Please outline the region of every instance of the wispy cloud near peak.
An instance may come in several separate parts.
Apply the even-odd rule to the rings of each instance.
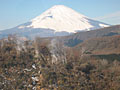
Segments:
[[[117,12],[116,12],[106,15],[94,18],[94,19],[99,20],[112,24],[120,24],[120,11],[119,11]]]
[[[103,16],[95,18],[97,19],[104,19],[113,18],[120,17],[120,11],[116,12]]]

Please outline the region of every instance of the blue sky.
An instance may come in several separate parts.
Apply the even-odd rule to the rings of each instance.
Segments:
[[[0,30],[1,30],[14,27],[20,24],[27,22],[33,18],[39,15],[46,10],[51,7],[55,5],[64,5],[69,7],[75,10],[80,13],[85,15],[89,17],[106,23],[114,25],[116,24],[120,24],[120,0],[0,0]]]

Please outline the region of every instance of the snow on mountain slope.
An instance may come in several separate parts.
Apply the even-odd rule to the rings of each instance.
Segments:
[[[31,20],[31,24],[26,26],[19,26],[19,28],[23,28],[27,27],[32,28],[39,28],[52,29],[56,31],[54,32],[59,32],[63,31],[73,33],[77,31],[87,31],[92,29],[96,29],[108,26],[107,24],[97,21],[91,19],[75,11],[70,8],[67,7],[63,5],[56,5],[54,6],[43,13],[39,16]]]
[[[11,34],[15,34],[19,36],[26,37],[32,39],[36,37],[47,37],[62,36],[66,36],[76,32],[83,31],[87,31],[92,30],[109,26],[110,25],[97,21],[93,20],[73,10],[72,9],[62,5],[57,5],[55,6],[54,6],[35,18],[28,22],[17,26],[6,30],[0,31],[0,38],[6,37]]]

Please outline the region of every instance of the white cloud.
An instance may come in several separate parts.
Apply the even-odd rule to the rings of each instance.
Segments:
[[[103,16],[95,18],[97,19],[102,19],[115,18],[120,17],[120,11],[118,12],[113,13]]]
[[[97,20],[98,20],[111,24],[120,24],[120,11],[117,11],[119,12],[115,12],[104,16],[93,18]]]

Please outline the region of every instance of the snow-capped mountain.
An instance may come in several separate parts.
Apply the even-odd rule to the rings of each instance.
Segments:
[[[51,29],[55,30],[55,32],[67,31],[68,32],[76,32],[76,30],[87,30],[99,28],[108,26],[107,24],[92,20],[93,19],[90,19],[87,17],[75,11],[70,8],[67,7],[63,5],[56,5],[49,9],[39,16],[31,20],[31,24],[27,26],[20,26],[19,28],[29,27],[34,28],[42,28]]]
[[[8,34],[9,34],[8,32],[14,32],[12,33],[22,34],[23,36],[27,35],[29,37],[30,35],[33,36],[47,37],[52,36],[62,36],[67,35],[71,33],[74,33],[78,31],[88,31],[90,30],[106,27],[110,25],[97,21],[93,20],[75,11],[74,10],[63,5],[56,5],[54,6],[43,13],[39,16],[36,17],[29,22],[18,26],[14,28],[1,32],[2,34],[7,31],[7,35]]]

